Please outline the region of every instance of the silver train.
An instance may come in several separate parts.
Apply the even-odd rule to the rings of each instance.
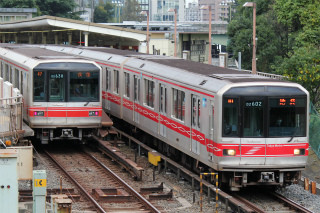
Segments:
[[[233,190],[238,190],[242,187],[253,185],[282,186],[291,183],[301,175],[301,171],[305,168],[308,154],[309,114],[309,92],[298,84],[262,75],[253,75],[249,73],[208,65],[170,57],[140,54],[132,52],[103,48],[89,48],[58,46],[41,46],[43,48],[61,53],[65,53],[93,60],[103,68],[102,81],[103,109],[107,112],[129,124],[133,127],[143,131],[158,139],[152,142],[163,151],[172,155],[187,166],[200,171],[200,167],[219,172],[219,182]]]
[[[85,136],[92,134],[92,130],[101,127],[102,104],[101,85],[101,67],[94,62],[57,52],[34,46],[7,44],[0,44],[0,75],[4,80],[12,83],[14,87],[18,88],[23,96],[24,103],[23,116],[26,123],[35,130],[35,135],[45,144],[58,139],[81,139]]]

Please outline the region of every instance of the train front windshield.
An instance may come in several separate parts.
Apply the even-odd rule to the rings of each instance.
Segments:
[[[223,124],[222,135],[225,137],[306,137],[306,124],[307,96],[304,92],[297,88],[289,87],[280,87],[262,86],[260,87],[253,87],[233,88],[226,92],[223,99]]]
[[[99,80],[100,82],[99,73],[99,69],[92,64],[74,63],[61,63],[60,67],[55,66],[51,66],[47,64],[42,64],[36,67],[33,72],[34,82],[33,97],[34,102],[85,102],[89,101],[92,102],[99,101]],[[57,69],[61,67],[63,69]],[[65,68],[69,67],[69,69]]]

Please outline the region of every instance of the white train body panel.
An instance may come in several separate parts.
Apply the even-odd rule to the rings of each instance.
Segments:
[[[13,83],[15,87],[19,88],[23,96],[24,102],[24,120],[28,123],[30,127],[35,129],[42,142],[46,144],[49,140],[60,139],[81,139],[86,129],[97,128],[101,126],[102,103],[102,98],[100,86],[102,82],[101,73],[101,68],[94,62],[59,53],[34,46],[3,44],[0,47],[1,75],[8,81]],[[68,129],[69,135],[67,133]]]
[[[211,168],[228,174],[225,178],[230,178],[230,186],[235,188],[252,184],[277,184],[282,185],[285,181],[287,172],[293,172],[290,177],[294,176],[294,172],[298,172],[304,169],[308,154],[309,94],[303,87],[298,84],[245,73],[241,72],[168,57],[125,53],[112,49],[42,46],[51,50],[79,55],[94,61],[102,67],[103,73],[103,81],[102,86],[104,102],[103,106],[106,111],[150,134]]]

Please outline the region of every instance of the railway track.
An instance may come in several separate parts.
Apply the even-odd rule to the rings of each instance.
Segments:
[[[64,150],[63,152],[51,151],[44,151],[79,189],[84,195],[95,207],[100,212],[115,212],[119,211],[142,212],[160,212],[156,207],[119,177],[116,173],[103,164],[95,157],[90,153],[85,151],[81,152],[72,150]]]
[[[232,193],[232,196],[244,203],[258,213],[269,213],[273,212],[282,213],[280,212],[287,213],[293,213],[297,212],[304,213],[311,213],[313,212],[309,210],[293,201],[288,199],[277,193],[273,192],[253,190],[243,190],[242,192],[238,193]]]
[[[246,195],[242,195],[247,190],[242,190],[241,194],[234,194],[236,193],[229,194],[219,190],[219,199],[222,204],[226,204],[234,212],[278,212],[276,213],[283,212],[289,213],[290,212],[294,212],[313,213],[303,206],[288,199],[279,194],[272,192],[268,193],[265,189],[263,192],[254,191],[256,192],[249,191]],[[193,186],[194,182],[198,181],[195,174],[191,171],[187,171],[183,166],[171,161],[166,156],[162,156],[162,158],[165,162],[164,164],[171,168],[171,171],[175,171],[176,175],[180,178],[180,176],[190,181]],[[146,152],[154,150],[154,149],[142,143],[136,139],[125,133],[123,131],[117,130],[120,135],[121,139],[127,138],[131,143],[135,143],[140,147],[137,149],[145,149]],[[204,184],[207,188],[207,192],[209,196],[214,194],[215,189],[209,182]],[[251,194],[252,196],[250,200]],[[249,197],[249,199],[246,198]]]

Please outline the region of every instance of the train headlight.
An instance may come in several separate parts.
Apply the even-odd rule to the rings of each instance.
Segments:
[[[224,149],[223,151],[223,155],[226,156],[235,156],[236,154],[236,150],[234,149]]]
[[[305,153],[305,149],[294,149],[294,155],[304,155]]]

